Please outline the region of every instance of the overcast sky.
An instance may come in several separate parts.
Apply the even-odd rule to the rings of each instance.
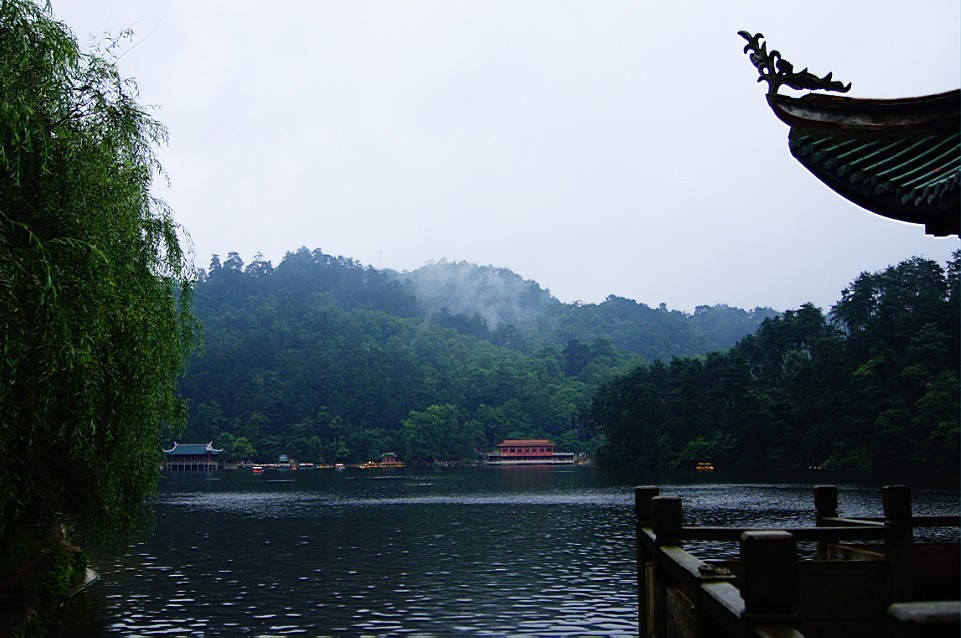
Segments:
[[[945,262],[959,241],[925,236],[922,228],[877,217],[840,198],[803,169],[787,151],[787,129],[771,112],[737,30],[758,31],[795,66],[853,84],[852,97],[905,97],[953,90],[961,84],[961,4],[958,0],[817,2],[650,2],[619,0],[356,0],[284,2],[180,0],[53,0],[54,11],[86,45],[102,33],[133,29],[134,39],[122,48],[121,71],[140,82],[141,100],[170,131],[170,144],[159,152],[172,184],[157,189],[191,237],[198,267],[207,267],[212,253],[238,252],[247,263],[257,251],[277,265],[286,253],[304,245],[378,267],[409,271],[440,258],[505,267],[536,281],[563,302],[597,303],[611,294],[691,312],[696,305],[770,306],[782,311],[810,301],[827,310],[853,278],[917,255]]]

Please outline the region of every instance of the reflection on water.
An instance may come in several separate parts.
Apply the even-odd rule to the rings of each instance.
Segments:
[[[155,635],[420,634],[635,634],[637,623],[634,553],[633,494],[630,485],[607,479],[589,469],[515,467],[385,471],[220,472],[212,476],[171,476],[157,501],[157,531],[147,543],[135,545],[122,560],[95,559],[103,579],[72,610],[71,630],[89,634]],[[662,493],[683,496],[687,525],[810,525],[813,519],[811,484],[721,484],[700,478],[696,484],[662,483]],[[876,514],[880,507],[877,487],[850,485],[840,489],[844,514]],[[914,511],[957,512],[957,487],[922,491]]]

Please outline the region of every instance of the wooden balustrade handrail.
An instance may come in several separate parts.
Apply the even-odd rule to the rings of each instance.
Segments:
[[[852,526],[877,527],[884,527],[886,519],[879,517],[821,517],[820,521],[823,526],[837,526],[848,527]]]
[[[830,542],[834,540],[886,540],[889,530],[885,527],[863,527],[859,526],[837,527],[774,528],[765,528],[753,527],[749,528],[729,527],[700,527],[684,526],[676,537],[676,541],[720,541],[737,542],[743,532],[762,531],[775,529],[788,532],[795,536],[798,541],[811,541]],[[657,542],[657,537],[650,528],[643,528],[648,532],[650,540]]]
[[[821,519],[828,525],[820,527],[807,527],[785,528],[700,526],[682,526],[678,534],[670,536],[672,540],[683,541],[738,541],[742,532],[776,529],[793,533],[799,541],[813,541],[828,542],[832,540],[883,540],[887,538],[889,528],[882,521],[868,521],[864,519],[831,518]],[[961,527],[961,516],[946,515],[944,516],[927,516],[913,517],[910,524],[913,527]],[[652,532],[650,536],[652,540],[657,540],[657,536]]]
[[[961,516],[957,515],[917,515],[899,522],[915,527],[961,527]],[[882,517],[870,517],[858,516],[856,517],[823,517],[820,519],[823,523],[832,524],[839,524],[844,526],[855,525],[884,525],[889,519]]]
[[[837,487],[820,485],[815,488],[815,519],[812,526],[787,528],[754,527],[684,526],[681,498],[661,495],[657,486],[640,486],[635,489],[639,619],[639,635],[668,636],[669,627],[684,628],[678,635],[723,635],[733,638],[800,638],[797,616],[799,572],[798,542],[817,543],[818,564],[805,566],[808,577],[826,567],[835,569],[828,560],[836,557],[833,548],[856,540],[885,546],[874,555],[886,563],[880,594],[880,603],[914,601],[917,578],[913,529],[925,527],[961,527],[961,515],[913,516],[910,487],[895,485],[883,488],[884,516],[839,517]],[[740,543],[737,567],[703,561],[684,550],[684,544],[693,541]],[[878,629],[877,622],[858,617],[863,626]],[[826,616],[816,621],[839,624]]]
[[[829,542],[833,540],[884,540],[887,536],[887,530],[882,527],[855,527],[835,527],[775,528],[779,531],[784,531],[790,533],[799,541],[814,541]],[[691,527],[682,529],[681,539],[687,540],[724,541],[737,541],[742,533],[752,531],[760,531],[765,528],[734,528],[712,527]]]
[[[701,584],[700,589],[702,593],[699,600],[703,607],[706,614],[712,617],[724,630],[726,636],[737,636],[742,633],[741,618],[744,612],[745,605],[739,591],[734,583],[726,581],[708,581]]]

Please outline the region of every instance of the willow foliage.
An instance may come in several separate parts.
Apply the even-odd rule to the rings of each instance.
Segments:
[[[63,514],[88,533],[115,538],[137,528],[146,518],[145,498],[156,489],[160,459],[159,434],[163,428],[178,427],[184,416],[175,385],[194,341],[195,327],[190,310],[191,268],[168,207],[150,195],[151,180],[162,173],[153,149],[166,140],[166,130],[137,104],[137,85],[119,75],[112,52],[115,41],[92,53],[80,49],[69,27],[55,20],[51,11],[26,0],[0,0],[0,445],[5,463],[0,478],[0,540],[17,525]]]

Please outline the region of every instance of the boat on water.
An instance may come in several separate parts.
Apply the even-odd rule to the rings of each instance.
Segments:
[[[345,469],[345,465],[342,463],[337,463],[334,465],[334,469],[340,471]]]
[[[388,452],[383,454],[380,461],[369,461],[359,466],[362,469],[381,469],[385,468],[392,469],[402,468],[406,465],[397,457],[396,453]]]
[[[261,466],[253,466],[251,471],[255,474],[259,474],[264,472],[264,468]]]
[[[701,472],[713,472],[715,469],[711,462],[698,462],[696,467],[696,471]]]

